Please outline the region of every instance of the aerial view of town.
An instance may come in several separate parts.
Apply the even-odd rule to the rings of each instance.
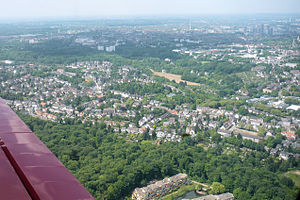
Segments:
[[[96,199],[136,199],[140,200],[157,199],[173,200],[191,199],[204,200],[209,199],[236,200],[284,199],[288,200],[297,199],[300,186],[300,15],[275,15],[214,16],[166,17],[157,18],[141,17],[136,19],[124,18],[73,20],[9,22],[0,22],[0,96],[7,103]]]

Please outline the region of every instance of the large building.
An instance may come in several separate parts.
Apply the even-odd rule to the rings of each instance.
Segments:
[[[180,173],[176,175],[169,178],[166,178],[153,184],[151,184],[146,187],[140,188],[136,188],[133,193],[132,195],[132,199],[137,200],[149,200],[158,198],[164,196],[169,193],[173,191],[175,189],[180,187],[186,183],[187,183],[187,178],[189,177],[185,174]]]

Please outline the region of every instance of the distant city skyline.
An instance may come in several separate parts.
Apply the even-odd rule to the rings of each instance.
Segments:
[[[300,0],[183,0],[112,0],[32,0],[8,0],[0,0],[1,6],[0,19],[11,19],[55,17],[85,17],[116,16],[151,15],[183,15],[220,14],[245,14],[290,13],[300,13]]]

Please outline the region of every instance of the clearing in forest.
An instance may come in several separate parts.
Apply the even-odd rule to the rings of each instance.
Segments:
[[[154,75],[166,78],[171,81],[173,81],[173,79],[176,83],[185,82],[188,84],[186,85],[200,86],[200,84],[198,83],[187,81],[181,79],[182,76],[180,75],[173,74],[169,73],[159,72],[155,72],[155,71],[151,69],[151,71],[152,71]]]

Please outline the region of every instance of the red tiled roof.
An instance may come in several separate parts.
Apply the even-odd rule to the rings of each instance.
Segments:
[[[288,136],[296,137],[296,135],[290,132],[284,131],[282,131],[282,133]]]
[[[294,138],[294,139],[298,136],[290,132],[285,131],[281,131],[283,132],[281,133],[290,139]]]

